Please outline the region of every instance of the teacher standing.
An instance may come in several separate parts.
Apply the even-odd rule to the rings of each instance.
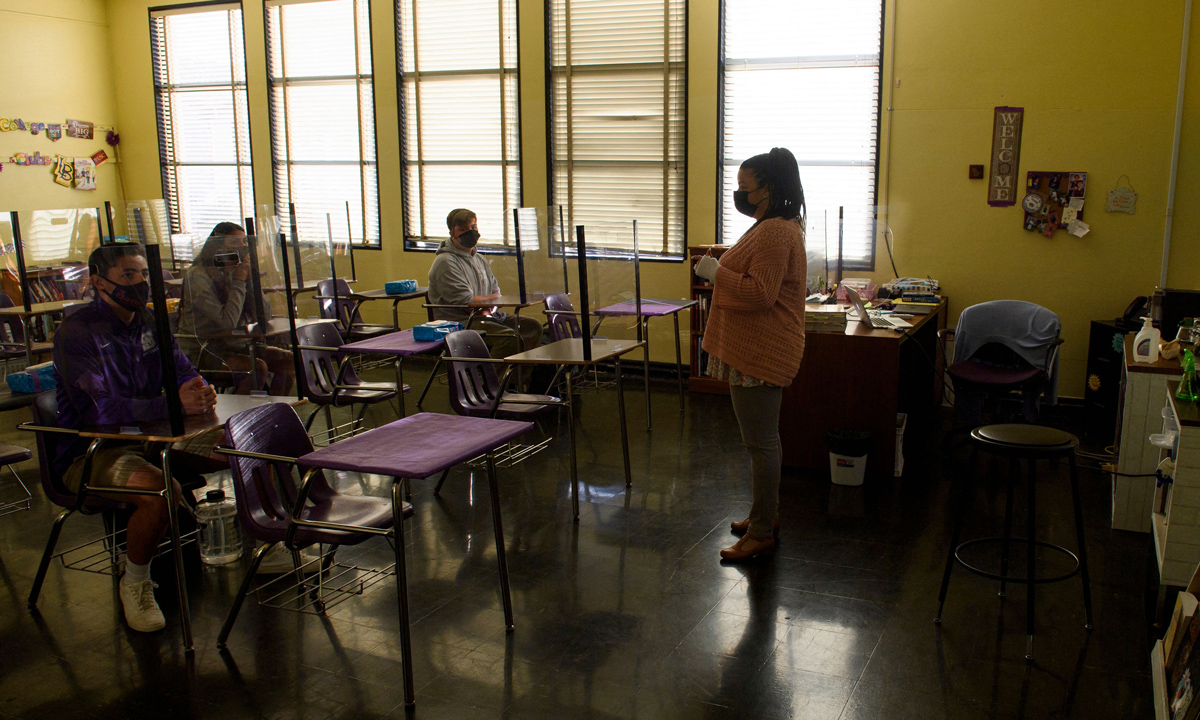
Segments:
[[[797,375],[804,350],[804,300],[806,293],[806,254],[804,244],[804,197],[795,157],[785,148],[776,148],[742,162],[738,174],[738,188],[733,195],[735,209],[757,221],[718,261],[709,255],[698,260],[694,274],[715,284],[702,348],[710,355],[706,375],[729,382],[731,398],[744,443],[751,460],[752,507],[748,519],[731,523],[732,532],[743,535],[735,544],[720,551],[722,559],[737,561],[773,553],[779,533],[778,498],[782,461],[779,422],[782,391]]]

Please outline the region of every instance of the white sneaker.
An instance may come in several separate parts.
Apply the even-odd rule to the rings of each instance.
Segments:
[[[119,584],[119,593],[127,623],[132,630],[143,632],[151,632],[160,630],[165,627],[165,619],[154,597],[153,589],[158,586],[150,580],[138,582],[126,582],[124,575]]]
[[[270,551],[261,561],[257,571],[260,574],[281,574],[291,572],[295,569],[291,552],[286,546],[280,543]],[[302,566],[320,558],[316,545],[300,550],[300,561]]]

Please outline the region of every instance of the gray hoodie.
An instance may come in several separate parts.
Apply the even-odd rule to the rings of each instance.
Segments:
[[[483,296],[499,293],[499,286],[487,260],[478,253],[473,254],[459,249],[449,239],[440,245],[428,274],[429,300],[430,304],[460,305],[467,306],[474,296]],[[467,309],[457,310],[436,308],[432,310],[434,319],[466,322],[471,312]]]

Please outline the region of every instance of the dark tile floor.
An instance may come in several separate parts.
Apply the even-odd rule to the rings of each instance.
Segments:
[[[1096,630],[1085,633],[1078,579],[1038,590],[1037,660],[1026,664],[1024,590],[1016,587],[1003,602],[993,582],[956,571],[942,626],[932,624],[952,513],[939,438],[910,429],[905,477],[852,488],[832,486],[825,474],[785,473],[782,489],[782,545],[775,559],[744,566],[722,565],[716,551],[732,542],[727,523],[745,517],[749,505],[748,468],[727,397],[692,395],[681,417],[672,382],[654,390],[654,430],[645,432],[641,392],[629,391],[634,488],[625,491],[612,395],[584,398],[581,416],[582,518],[571,523],[565,431],[548,451],[500,477],[517,630],[506,636],[499,600],[486,477],[457,468],[436,498],[430,481],[415,484],[416,516],[407,523],[417,696],[417,718],[1006,718],[1013,717],[1152,718],[1144,596],[1147,538],[1109,529],[1107,478],[1085,469],[1083,481]],[[168,629],[148,636],[126,630],[110,578],[52,568],[36,613],[24,603],[55,509],[39,498],[31,511],[0,518],[0,718],[357,718],[404,717],[395,589],[387,582],[317,618],[246,605],[224,655],[215,648],[216,635],[241,577],[241,567],[187,566],[197,649],[193,659],[183,654],[169,560],[154,563]],[[1065,469],[1044,472],[1039,491],[1039,533],[1048,540],[1075,546]],[[980,484],[970,525],[978,535],[993,534],[1003,507],[996,468]],[[381,541],[340,551],[339,557],[386,563],[389,552]],[[380,478],[342,477],[346,492],[384,493],[387,484]],[[95,517],[72,519],[64,543],[99,528]],[[434,390],[430,409],[443,410],[445,388]],[[26,435],[7,431],[0,440],[31,443]],[[8,412],[0,421],[8,429],[25,416]],[[36,482],[36,466],[26,462],[21,476]]]

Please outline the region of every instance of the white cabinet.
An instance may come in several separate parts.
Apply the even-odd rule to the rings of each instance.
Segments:
[[[1177,425],[1178,433],[1175,456],[1176,467],[1174,480],[1167,498],[1165,513],[1152,513],[1154,542],[1160,577],[1160,585],[1187,586],[1195,573],[1200,559],[1200,411],[1195,404],[1180,401],[1173,397],[1178,385],[1178,380],[1170,380],[1166,388],[1166,406],[1170,412],[1159,412],[1163,416],[1162,426],[1165,431]]]
[[[1161,360],[1155,364],[1135,363],[1132,358],[1132,335],[1125,338],[1125,358],[1122,381],[1121,423],[1118,435],[1119,440],[1117,472],[1126,475],[1141,475],[1154,472],[1160,460],[1160,449],[1150,444],[1148,439],[1150,434],[1159,432],[1162,424],[1163,399],[1168,380],[1177,379],[1182,373],[1177,360]],[[1112,528],[1138,532],[1150,532],[1152,503],[1154,492],[1154,478],[1112,475]]]

